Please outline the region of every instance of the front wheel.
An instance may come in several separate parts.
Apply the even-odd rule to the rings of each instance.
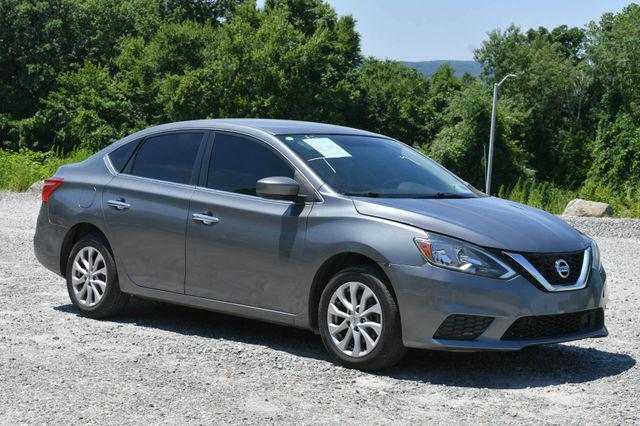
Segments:
[[[67,261],[67,287],[70,299],[82,315],[94,318],[102,318],[115,315],[122,311],[129,299],[129,295],[120,291],[115,262],[106,242],[100,235],[85,235],[73,247]]]
[[[332,357],[345,366],[365,370],[375,370],[389,367],[397,363],[404,355],[406,350],[402,343],[399,310],[383,276],[373,269],[357,267],[345,269],[332,278],[322,293],[318,314],[318,322],[324,346]]]

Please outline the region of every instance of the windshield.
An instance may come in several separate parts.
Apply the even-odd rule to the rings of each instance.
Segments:
[[[389,139],[377,137],[342,135],[286,135],[279,138],[307,162],[310,167],[328,184],[336,191],[345,195],[371,197],[402,198],[470,198],[479,195],[472,188],[432,160],[403,144]]]

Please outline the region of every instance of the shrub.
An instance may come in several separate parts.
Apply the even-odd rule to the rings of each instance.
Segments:
[[[90,152],[83,150],[76,150],[67,155],[63,155],[59,152],[55,151],[44,152],[36,152],[28,150],[21,150],[17,152],[9,151],[0,149],[0,189],[19,191],[23,191],[27,189],[35,182],[54,175],[57,169],[62,165],[82,161],[90,155]]]
[[[581,188],[577,190],[566,189],[547,182],[541,182],[531,179],[519,179],[512,188],[501,186],[498,193],[499,197],[540,208],[554,214],[562,214],[569,201],[575,198],[580,198],[592,201],[605,202],[613,206],[615,217],[640,217],[640,192],[635,185],[628,184],[619,189],[595,180],[587,180]]]

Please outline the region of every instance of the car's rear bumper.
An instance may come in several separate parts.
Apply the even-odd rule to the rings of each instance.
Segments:
[[[50,223],[48,219],[47,204],[42,203],[38,218],[33,242],[35,255],[37,259],[43,266],[59,275],[63,275],[63,271],[61,270],[60,255],[63,243],[67,230],[65,227]]]
[[[490,279],[429,266],[389,265],[385,269],[392,282],[398,301],[401,316],[404,345],[408,347],[463,351],[486,350],[518,350],[527,346],[561,342],[594,337],[605,337],[608,333],[603,320],[570,333],[550,336],[543,329],[539,337],[535,337],[535,332],[525,338],[504,336],[517,319],[524,317],[555,316],[561,314],[568,314],[605,308],[606,301],[604,272],[592,270],[588,284],[584,289],[562,292],[548,292],[541,290],[521,275],[508,280]],[[451,339],[434,336],[447,317],[454,314],[493,318],[476,337]]]

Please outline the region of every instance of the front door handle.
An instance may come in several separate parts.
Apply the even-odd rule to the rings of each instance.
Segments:
[[[209,215],[210,214],[193,213],[192,215],[192,219],[193,221],[197,221],[202,223],[205,225],[211,225],[219,222],[219,218]],[[207,213],[209,212],[204,212]]]
[[[106,203],[110,206],[118,210],[125,210],[130,208],[132,206],[128,203],[124,202],[124,200],[110,200]]]

